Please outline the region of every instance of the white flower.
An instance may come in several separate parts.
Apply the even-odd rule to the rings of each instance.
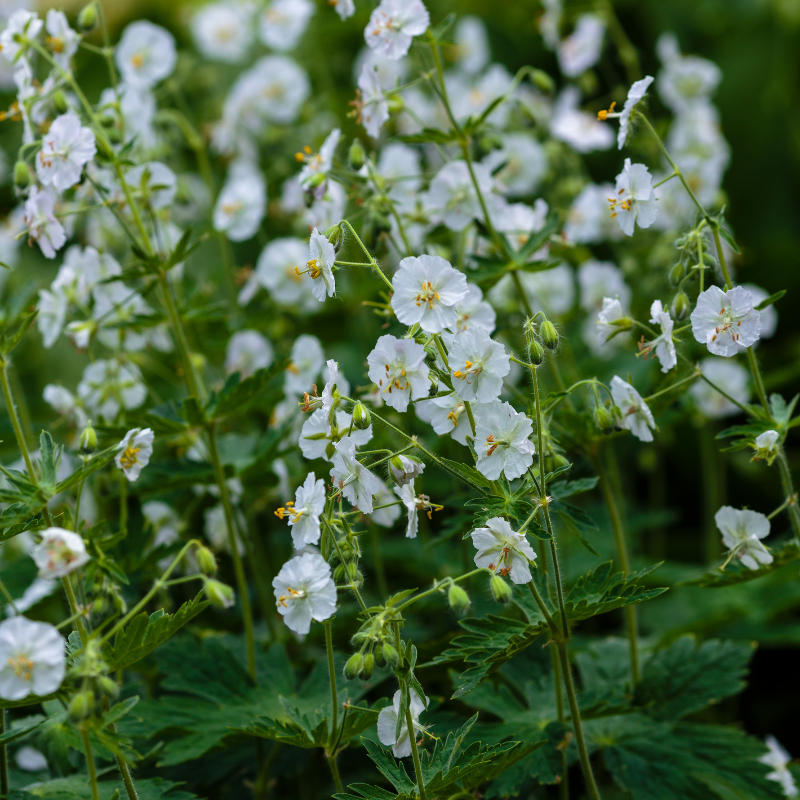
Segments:
[[[64,13],[53,9],[49,9],[46,17],[47,43],[55,61],[65,70],[69,70],[69,63],[72,56],[77,52],[80,42],[80,35],[75,31],[71,29]]]
[[[483,300],[483,293],[477,285],[468,282],[466,295],[455,307],[457,318],[455,325],[450,329],[457,333],[474,328],[481,328],[491,334],[496,326],[496,313],[491,304]]]
[[[161,162],[153,161],[131,168],[125,175],[125,182],[153,209],[165,208],[173,205],[177,189],[177,177],[169,167]]]
[[[718,66],[709,60],[694,56],[684,56],[680,54],[678,43],[672,34],[662,34],[657,43],[657,52],[665,66],[658,75],[657,88],[662,100],[673,112],[680,113],[694,106],[707,103],[722,79],[722,73]]]
[[[30,695],[45,696],[52,694],[60,687],[65,675],[65,640],[54,626],[44,622],[34,622],[19,616],[0,622],[0,698],[12,701],[21,700]]]
[[[653,435],[651,431],[656,427],[652,413],[644,400],[634,387],[617,376],[614,376],[610,384],[612,396],[615,405],[623,416],[618,422],[619,427],[629,429],[640,441],[647,442],[653,441]]]
[[[315,473],[311,472],[307,476],[303,485],[296,490],[294,502],[288,501],[283,508],[278,509],[275,513],[281,520],[288,515],[294,549],[299,550],[309,544],[316,544],[320,541],[321,532],[319,518],[324,509],[326,500],[326,488],[324,479],[316,479]]]
[[[717,357],[710,357],[703,360],[699,366],[702,374],[729,396],[740,403],[748,403],[750,399],[749,378],[749,371],[737,362]],[[741,408],[702,379],[697,379],[688,392],[694,399],[700,413],[706,417],[713,419],[723,418],[741,413]]]
[[[319,179],[317,175],[327,176],[333,166],[333,161],[338,144],[341,137],[340,129],[334,129],[326,138],[318,153],[313,153],[310,147],[306,147],[303,152],[298,152],[295,157],[304,164],[299,175],[300,185],[305,189],[314,188],[314,182]]]
[[[321,344],[317,338],[308,334],[303,334],[294,341],[290,355],[290,362],[286,370],[284,382],[284,391],[287,396],[304,392],[311,388],[320,373],[325,360]]]
[[[774,303],[764,308],[759,310],[762,326],[759,339],[765,339],[770,338],[775,334],[778,324],[778,315]],[[751,283],[742,284],[742,288],[750,292],[752,300],[753,306],[756,307],[769,297],[769,293],[759,286]]]
[[[401,514],[400,504],[393,493],[385,483],[379,479],[381,487],[374,497],[374,504],[373,513],[368,517],[372,522],[383,527],[389,528],[393,526]]]
[[[296,633],[305,635],[309,632],[312,620],[323,621],[331,617],[336,611],[337,590],[331,575],[331,568],[321,555],[305,553],[286,562],[272,582],[278,612],[282,615],[287,626]]]
[[[377,139],[380,135],[382,126],[389,118],[388,103],[383,93],[379,76],[376,69],[369,64],[365,63],[361,74],[358,80],[358,87],[361,93],[358,101],[358,107],[360,120],[369,136]]]
[[[490,50],[486,28],[482,20],[476,16],[464,16],[459,18],[454,30],[455,47],[457,63],[460,69],[467,74],[472,75],[479,73],[486,67],[490,59]]]
[[[618,226],[607,214],[607,198],[613,194],[615,190],[613,184],[588,184],[573,202],[563,229],[563,235],[567,241],[577,244],[589,244],[618,239],[623,235]]]
[[[736,557],[747,567],[752,570],[758,569],[760,565],[767,565],[773,562],[773,557],[761,541],[770,534],[770,522],[764,514],[747,509],[737,509],[730,506],[722,506],[715,514],[715,524],[722,534],[723,542],[729,549],[730,558]]]
[[[474,557],[474,562],[477,567],[487,568],[501,576],[509,576],[512,582],[516,584],[528,583],[531,579],[530,564],[537,557],[524,533],[515,532],[506,518],[494,517],[486,521],[486,527],[477,528],[471,532],[472,543],[478,551]]]
[[[149,463],[153,450],[154,433],[150,428],[142,429],[137,428],[128,431],[117,447],[118,453],[115,458],[115,462],[118,468],[122,469],[127,479],[132,483],[137,480],[143,468]]]
[[[631,297],[631,291],[625,282],[622,271],[614,263],[589,259],[581,264],[578,269],[578,282],[580,290],[580,304],[583,309],[589,312],[599,309],[603,305],[605,298],[614,297],[618,298],[623,306],[628,308]]]
[[[426,355],[424,347],[411,339],[398,339],[390,334],[379,337],[375,347],[368,356],[369,379],[378,385],[385,403],[395,409],[402,412],[406,411],[410,400],[418,400],[428,396],[430,386],[429,369],[425,362]]]
[[[582,14],[577,20],[573,33],[560,42],[557,54],[561,71],[565,76],[574,78],[580,75],[597,63],[601,54],[606,27],[604,21],[595,14]]]
[[[58,586],[56,582],[37,577],[25,590],[21,597],[16,598],[13,605],[7,604],[5,608],[5,612],[8,617],[16,616],[23,613],[36,605],[43,599],[52,595]]]
[[[629,134],[630,122],[631,114],[638,103],[643,99],[654,79],[650,76],[647,76],[632,85],[629,91],[622,111],[620,115],[620,125],[617,137],[618,149],[622,149],[626,142]]]
[[[489,153],[482,163],[490,170],[498,185],[498,190],[507,195],[518,197],[532,195],[547,172],[548,160],[544,147],[529,133],[508,133],[502,137],[502,147]]]
[[[78,396],[91,411],[112,420],[122,407],[129,410],[139,407],[146,400],[147,392],[139,369],[134,363],[99,359],[86,367],[77,389]]]
[[[455,391],[462,400],[487,403],[497,398],[502,391],[503,379],[510,371],[510,359],[502,344],[494,341],[486,330],[479,328],[472,328],[457,335],[450,346],[448,360]]]
[[[706,344],[710,353],[727,357],[735,356],[741,348],[749,347],[759,339],[762,325],[760,312],[754,308],[752,296],[748,290],[740,286],[734,287],[726,292],[716,286],[712,286],[699,295],[695,308],[690,317],[693,335],[697,341]]]
[[[29,745],[25,745],[16,752],[14,758],[19,769],[29,772],[39,772],[48,769],[48,761],[42,753]]]
[[[516,88],[512,86],[513,77],[502,64],[492,64],[482,75],[476,78],[459,72],[453,72],[445,74],[445,85],[449,95],[454,116],[458,119],[465,121],[471,117],[480,117],[496,99],[504,96],[511,89],[512,95]],[[488,122],[497,128],[502,129],[506,126],[512,103],[504,102],[492,109],[487,118]]]
[[[239,63],[246,59],[253,41],[252,8],[248,2],[215,2],[204,6],[195,13],[191,21],[191,29],[195,44],[199,52],[208,59],[232,63]]]
[[[304,458],[311,460],[319,458],[332,461],[335,451],[331,445],[341,436],[348,435],[358,448],[366,444],[372,439],[372,425],[363,430],[358,429],[353,426],[351,431],[351,416],[343,411],[337,411],[335,416],[336,426],[335,432],[329,422],[329,414],[320,408],[315,410],[307,420],[303,423],[299,438],[299,446]]]
[[[651,306],[650,312],[651,316],[650,320],[652,324],[660,326],[661,334],[642,348],[649,351],[654,348],[657,357],[661,364],[661,371],[665,373],[677,365],[677,355],[675,345],[672,338],[674,323],[667,309],[663,307],[660,300],[655,300]]]
[[[414,493],[414,482],[412,480],[407,483],[394,487],[394,492],[401,501],[407,512],[407,525],[405,537],[413,539],[417,537],[418,529],[418,500]]]
[[[773,430],[769,430],[759,434],[755,439],[754,444],[756,452],[751,460],[761,460],[766,459],[770,467],[779,453],[780,443],[780,435],[778,431]]]
[[[258,370],[267,367],[273,362],[274,356],[273,347],[265,337],[256,330],[244,330],[236,333],[230,339],[226,350],[225,369],[228,375],[238,372],[243,380]]]
[[[266,289],[271,299],[299,313],[318,310],[319,306],[312,291],[312,284],[303,279],[301,268],[308,261],[308,244],[300,238],[287,237],[272,240],[264,249],[258,259],[255,270],[241,291],[238,298],[240,305],[246,305],[254,295],[260,286]]]
[[[392,477],[398,485],[403,486],[412,481],[424,472],[425,464],[414,458],[410,458],[403,455],[397,455],[389,461],[389,470]]]
[[[474,414],[476,423],[475,446],[478,457],[476,468],[490,480],[496,480],[503,473],[509,481],[522,475],[532,465],[535,448],[529,437],[533,431],[532,421],[524,414],[516,412],[508,402],[495,402],[474,408]]]
[[[174,37],[163,28],[145,20],[140,20],[130,24],[125,28],[122,37],[115,50],[115,60],[124,81],[131,85],[150,88],[172,74],[176,64],[177,56]]]
[[[624,310],[619,299],[605,297],[602,308],[598,313],[596,322],[597,326],[597,341],[599,345],[603,345],[621,331],[630,329],[631,322]]]
[[[89,558],[82,537],[77,533],[58,527],[52,527],[42,531],[42,541],[31,550],[31,556],[38,568],[40,577],[51,580],[62,578],[88,562]]]
[[[324,235],[314,228],[309,241],[309,251],[310,255],[305,272],[312,278],[312,291],[316,299],[320,302],[324,302],[326,297],[332,297],[336,290],[333,269],[336,258],[336,253],[333,245]]]
[[[220,502],[218,505],[208,508],[204,512],[204,532],[213,549],[218,552],[223,551],[231,553],[231,542],[225,510]],[[236,524],[240,530],[246,529],[246,521],[239,508],[235,509]],[[236,548],[240,555],[244,555],[244,546],[239,536],[235,536]]]
[[[578,107],[580,93],[576,87],[568,86],[561,93],[554,104],[552,118],[550,124],[550,132],[552,137],[566,143],[578,153],[586,153],[598,150],[605,150],[612,146],[614,139],[613,132],[609,127],[598,121],[596,115],[581,111]]]
[[[381,710],[378,719],[378,735],[381,743],[388,746],[392,746],[393,755],[397,758],[409,757],[412,753],[407,721],[402,720],[399,738],[397,734],[397,725],[401,702],[401,691],[397,690],[393,698],[393,704]],[[414,729],[414,736],[417,737],[417,730],[423,730],[418,722],[419,716],[426,708],[427,704],[425,698],[420,698],[414,690],[409,690],[409,709]]]
[[[43,23],[36,13],[22,9],[18,9],[11,14],[0,36],[0,52],[5,59],[12,63],[17,62],[20,55],[28,46],[15,40],[15,36],[20,35],[34,40],[41,30]]]
[[[44,256],[50,259],[54,258],[57,251],[65,244],[67,236],[64,228],[54,215],[53,211],[56,198],[52,188],[38,189],[32,186],[25,204],[24,219],[30,238],[36,240]]]
[[[351,17],[355,12],[355,5],[353,0],[328,0],[328,4],[332,6],[335,9],[341,20],[345,20]]]
[[[274,50],[283,51],[291,50],[296,46],[306,29],[311,16],[315,13],[315,5],[309,0],[274,0],[261,12],[260,21],[260,35],[262,43]]]
[[[462,444],[467,445],[467,436],[472,437],[471,427],[465,409],[464,403],[454,391],[449,394],[424,401],[416,404],[415,409],[418,417],[431,425],[438,435],[450,434],[454,440]],[[472,403],[473,414],[479,406]]]
[[[627,235],[632,237],[636,223],[642,228],[648,228],[655,222],[658,210],[655,192],[652,186],[652,176],[644,164],[631,164],[630,158],[626,158],[623,171],[616,177],[616,193],[609,200],[612,219],[616,216],[620,229]]]
[[[352,437],[346,436],[333,446],[336,451],[333,457],[333,466],[330,472],[334,484],[338,485],[346,499],[354,506],[365,513],[373,513],[373,502],[372,498],[380,489],[380,481],[365,467],[356,460],[356,444]]]
[[[394,293],[391,302],[392,307],[400,322],[407,325],[419,324],[423,331],[430,333],[439,333],[454,326],[457,320],[455,306],[467,295],[467,281],[465,275],[452,267],[449,262],[438,256],[423,255],[418,257],[408,257],[401,260],[398,271],[393,278]]]
[[[411,45],[413,37],[424,33],[430,22],[429,14],[421,0],[383,0],[372,13],[364,34],[367,45],[372,49],[392,60],[400,59],[406,55]]]
[[[757,760],[762,763],[772,768],[773,772],[767,773],[766,778],[780,783],[785,796],[791,798],[798,796],[799,792],[792,774],[787,767],[792,760],[790,755],[773,736],[767,736],[765,741],[768,751]]]
[[[43,399],[59,414],[64,417],[78,428],[82,428],[86,425],[87,419],[85,414],[82,409],[78,406],[75,396],[68,390],[65,387],[53,384],[47,384],[44,389],[43,394]]]
[[[236,161],[231,167],[226,181],[218,197],[213,214],[213,222],[215,230],[225,233],[230,240],[236,242],[245,241],[253,237],[258,230],[265,214],[267,197],[265,180],[256,165]]]
[[[54,292],[42,289],[39,293],[39,311],[36,322],[43,339],[43,344],[46,349],[51,348],[62,332],[66,318],[68,307],[68,302],[65,292]]]
[[[474,218],[481,215],[481,207],[466,162],[461,160],[455,160],[444,165],[431,182],[423,201],[426,209],[434,220],[443,222],[446,227],[458,232],[464,229]],[[492,189],[492,177],[487,167],[482,164],[473,164],[473,170],[482,193],[485,197]]]

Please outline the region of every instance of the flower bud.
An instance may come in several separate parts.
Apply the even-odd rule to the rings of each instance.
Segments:
[[[386,664],[384,652],[384,646],[381,642],[374,648],[374,654],[375,662],[378,666],[382,667]]]
[[[556,86],[554,80],[544,71],[537,69],[533,69],[530,73],[531,80],[537,88],[546,93],[551,94],[555,91]]]
[[[397,94],[392,94],[387,97],[388,111],[389,109],[390,114],[397,114],[403,111],[405,107],[404,101],[401,95]]]
[[[99,690],[104,696],[114,699],[118,695],[119,691],[118,683],[108,676],[100,676],[97,681]]]
[[[204,545],[200,545],[197,549],[195,555],[196,562],[201,572],[207,576],[211,576],[215,574],[217,570],[217,564],[216,559],[212,551]]]
[[[560,453],[553,453],[552,457],[555,468],[561,468],[565,467],[571,463],[565,456]]]
[[[448,591],[448,602],[451,608],[458,614],[465,614],[470,605],[470,600],[466,590],[455,584],[451,584]]]
[[[353,409],[352,416],[353,424],[357,429],[362,430],[369,428],[371,421],[371,415],[367,407],[362,402],[358,402]]]
[[[84,7],[79,14],[77,24],[78,29],[83,33],[87,33],[93,30],[97,23],[97,11],[94,1]]]
[[[336,584],[340,584],[345,577],[345,569],[344,565],[339,564],[333,571],[333,579]]]
[[[346,679],[353,680],[359,676],[363,668],[363,656],[359,653],[355,653],[349,658],[344,667],[344,674]]]
[[[69,707],[69,713],[72,718],[76,720],[83,720],[91,716],[94,706],[94,696],[91,691],[87,690],[76,693],[70,702]]]
[[[363,680],[368,680],[372,675],[374,668],[375,659],[372,653],[367,653],[363,658],[360,676]]]
[[[338,253],[344,241],[345,235],[344,229],[339,223],[328,228],[323,234],[334,247],[334,251]]]
[[[213,579],[208,579],[205,584],[205,593],[207,598],[212,605],[219,609],[229,609],[234,605],[235,599],[234,590],[229,586]]]
[[[16,162],[14,170],[14,184],[19,189],[25,189],[31,184],[31,175],[29,167],[25,162],[20,160]]]
[[[109,140],[112,144],[119,144],[122,140],[121,132],[119,128],[115,126],[106,129],[106,135]]]
[[[559,341],[559,335],[553,323],[546,319],[542,323],[540,329],[541,338],[544,346],[551,350],[555,350],[557,348]]]
[[[597,427],[603,434],[611,434],[615,429],[615,424],[613,416],[609,410],[603,406],[596,406],[594,413],[594,420]]]
[[[80,451],[85,455],[89,455],[97,449],[98,443],[97,435],[92,425],[91,421],[87,421],[87,425],[80,435],[79,444]]]
[[[399,662],[399,655],[397,650],[393,645],[386,641],[383,645],[383,659],[389,667],[395,667]]]
[[[490,590],[495,601],[505,604],[508,604],[511,600],[513,596],[513,590],[501,576],[493,575],[490,581]]]
[[[66,113],[69,109],[66,97],[62,91],[59,90],[54,93],[53,98],[53,102],[57,112],[60,114]]]
[[[365,152],[363,146],[359,139],[354,139],[349,151],[349,156],[348,156],[350,165],[353,169],[358,170],[363,166],[365,158]]]
[[[690,309],[690,303],[689,299],[685,293],[681,291],[674,298],[672,302],[672,314],[675,319],[682,319]]]
[[[671,269],[669,273],[669,281],[673,286],[677,286],[681,281],[685,274],[684,266],[681,262],[677,262]]]
[[[544,361],[545,357],[545,351],[541,344],[535,340],[531,340],[529,348],[529,354],[531,363],[537,366],[541,365]]]

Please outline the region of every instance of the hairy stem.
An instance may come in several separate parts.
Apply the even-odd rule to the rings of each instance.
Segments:
[[[81,726],[81,738],[86,759],[89,780],[91,792],[92,800],[99,800],[99,793],[96,770],[94,759],[87,730]]]
[[[416,779],[419,793],[420,800],[426,800],[426,796],[424,782],[424,777],[422,772],[416,739],[416,733],[410,707],[406,708],[406,721],[411,747]]]

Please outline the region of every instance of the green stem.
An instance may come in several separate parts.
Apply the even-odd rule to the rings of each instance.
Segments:
[[[198,382],[185,333],[177,306],[174,299],[167,273],[160,271],[159,276],[159,281],[161,292],[161,299],[167,313],[182,362],[189,395],[200,400],[201,396]]]
[[[416,733],[410,708],[410,705],[406,710],[406,721],[411,747],[416,779],[418,787],[419,795],[420,800],[426,800],[424,781],[416,740]]]
[[[784,448],[781,446],[779,450],[778,461],[782,484],[786,498],[791,525],[795,537],[795,541],[800,545],[800,508],[798,508],[797,496],[794,490],[790,468],[786,457]]]
[[[397,606],[395,610],[398,612],[405,610],[411,605],[424,598],[442,590],[444,586],[458,583],[479,573],[486,572],[489,574],[494,574],[486,568],[477,568],[456,578],[448,578],[439,583],[436,583],[433,587],[414,596]]]
[[[338,738],[338,698],[332,639],[332,628],[330,618],[324,622],[327,657],[329,675],[332,710],[332,714],[330,735],[328,747],[329,755],[335,759],[335,753],[331,752]]]
[[[769,415],[770,409],[761,374],[753,347],[746,348],[747,358],[751,373],[753,377],[757,395],[762,406]]]
[[[128,492],[127,479],[124,473],[120,473],[119,478],[120,482],[120,531],[127,534],[128,514]]]
[[[35,482],[35,475],[28,447],[22,430],[12,394],[7,372],[9,364],[8,355],[2,361],[0,368],[0,382],[8,413],[18,446],[22,454],[28,473],[29,481]]]
[[[99,793],[96,770],[95,764],[88,733],[85,728],[81,727],[81,738],[86,759],[89,780],[91,792],[92,800],[99,800]]]
[[[532,596],[549,627],[553,636],[561,637],[563,634],[557,623],[556,623],[546,606],[534,582],[533,577],[527,584]]]
[[[343,219],[339,224],[346,226],[355,238],[364,253],[369,261],[369,265],[373,268],[386,285],[391,292],[395,291],[393,285],[380,268],[378,264],[364,244],[349,221]]]
[[[129,800],[139,800],[127,762],[119,755],[115,755],[116,762]],[[104,713],[108,713],[110,706],[108,699],[104,697],[102,700],[102,708]],[[112,735],[116,735],[117,731],[114,723],[108,723],[107,726]]]
[[[9,791],[9,781],[8,762],[6,745],[4,741],[0,746],[0,795],[7,798]],[[0,709],[0,734],[6,734],[6,708]]]
[[[89,639],[89,635],[85,623],[83,611],[80,608],[69,575],[65,575],[61,580],[65,592],[67,597],[71,614],[75,617],[76,626],[82,643],[85,646]]]

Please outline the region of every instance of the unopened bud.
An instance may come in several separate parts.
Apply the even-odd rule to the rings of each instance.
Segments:
[[[212,605],[219,609],[229,609],[234,605],[235,599],[234,590],[229,586],[213,579],[208,579],[205,584],[205,593],[207,598]]]
[[[97,11],[94,1],[83,8],[79,14],[77,24],[78,29],[82,32],[86,33],[92,31],[95,27],[97,23]]]
[[[31,184],[31,174],[28,165],[23,161],[17,161],[14,170],[14,184],[19,189],[25,189]]]
[[[337,224],[328,228],[323,234],[334,247],[334,251],[338,253],[344,241],[345,234],[343,226]]]
[[[681,281],[685,274],[685,270],[684,266],[681,262],[677,262],[671,269],[669,273],[669,281],[673,286],[677,286]]]
[[[374,648],[374,653],[375,663],[379,666],[385,666],[386,662],[384,652],[384,646],[381,642]]]
[[[54,93],[53,98],[53,102],[56,109],[59,114],[63,114],[67,112],[69,108],[66,97],[62,91],[59,90]]]
[[[529,350],[530,362],[536,366],[541,365],[545,359],[545,351],[541,344],[535,340],[531,340]]]
[[[470,605],[470,600],[466,591],[462,588],[452,583],[448,591],[448,602],[451,608],[458,614],[465,614]]]
[[[116,681],[108,676],[100,676],[97,681],[100,692],[105,696],[111,698],[115,698],[119,692],[119,687]]]
[[[367,407],[362,402],[358,402],[353,409],[352,416],[353,424],[357,429],[362,430],[369,428],[371,421],[371,415]]]
[[[511,588],[501,576],[495,575],[490,579],[490,590],[495,601],[505,604],[508,604],[511,600],[513,596],[513,592]]]
[[[91,716],[94,706],[94,696],[91,691],[87,690],[76,693],[70,702],[69,707],[69,713],[72,718],[76,720],[83,720]]]
[[[197,549],[195,555],[196,562],[198,567],[202,573],[208,576],[214,575],[217,570],[217,564],[216,559],[212,551],[204,545],[200,545]]]
[[[399,663],[399,655],[397,649],[391,644],[386,641],[383,645],[383,658],[388,666],[393,667]]]
[[[80,435],[79,444],[80,451],[85,455],[89,455],[97,449],[98,443],[97,435],[92,425],[91,421],[88,421],[86,426]]]
[[[360,675],[363,667],[363,656],[359,652],[351,656],[345,664],[344,671],[345,678],[349,680],[354,680]]]
[[[109,140],[112,144],[119,144],[122,140],[121,132],[119,128],[115,126],[113,126],[106,129],[106,135]]]
[[[674,298],[672,302],[672,314],[675,319],[682,319],[690,309],[690,302],[688,297],[685,293],[681,291]]]
[[[363,656],[362,668],[361,666],[360,677],[364,680],[368,680],[372,675],[374,668],[375,660],[372,653],[368,653]]]
[[[603,434],[611,434],[615,429],[615,424],[613,416],[609,410],[603,406],[596,406],[594,413],[594,420],[597,427]]]
[[[554,93],[556,86],[554,80],[544,71],[538,69],[534,69],[530,71],[530,76],[535,86],[542,91],[548,93]]]
[[[559,341],[559,335],[555,327],[551,321],[545,319],[542,323],[540,329],[541,340],[544,346],[551,350],[555,350],[557,348]]]
[[[565,467],[571,463],[565,456],[560,453],[552,453],[552,457],[555,468],[561,468]]]
[[[349,156],[348,156],[350,165],[353,169],[358,170],[362,168],[365,158],[365,150],[360,140],[354,139],[349,151]]]

